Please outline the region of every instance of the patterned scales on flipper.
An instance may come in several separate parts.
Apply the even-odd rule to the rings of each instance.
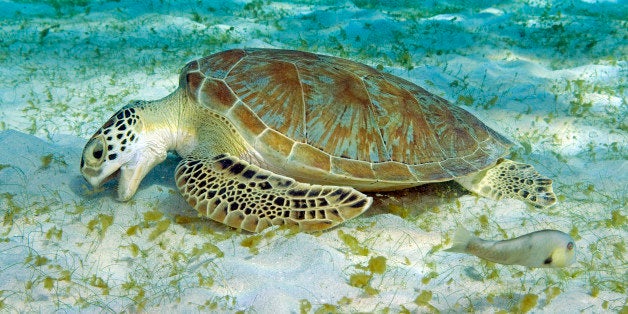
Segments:
[[[504,159],[495,166],[470,177],[456,180],[468,189],[477,193],[483,196],[498,200],[502,198],[514,198],[531,204],[537,207],[545,207],[553,205],[556,201],[556,196],[553,192],[552,185],[552,180],[541,175],[530,165],[516,162],[510,160]]]
[[[297,225],[302,231],[313,231],[327,229],[358,215],[370,207],[373,199],[350,187],[326,186],[302,183],[260,168],[236,157],[227,155],[220,155],[212,159],[188,157],[182,160],[176,169],[175,176],[177,186],[188,203],[202,215],[231,226],[253,232],[258,232],[271,225]]]

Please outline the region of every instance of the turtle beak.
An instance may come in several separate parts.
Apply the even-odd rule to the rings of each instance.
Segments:
[[[95,169],[88,167],[84,167],[80,169],[83,177],[92,187],[97,188],[101,186],[105,183],[113,179],[118,175],[120,171],[118,169],[110,174],[103,174],[101,169]]]
[[[136,157],[136,162],[131,161],[125,164],[120,167],[120,174],[118,186],[118,201],[128,201],[136,192],[141,182],[148,173],[158,164],[165,160],[167,154],[154,154],[150,153],[148,154],[144,154],[140,157]],[[141,159],[141,163],[137,161]]]
[[[122,166],[120,169],[120,174],[118,188],[118,201],[128,201],[136,192],[138,188],[140,183],[152,167],[149,167],[144,164],[139,164],[134,167]]]

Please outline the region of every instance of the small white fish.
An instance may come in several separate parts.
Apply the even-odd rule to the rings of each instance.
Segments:
[[[454,235],[453,246],[445,251],[471,254],[476,256],[496,263],[505,264],[515,264],[530,267],[542,267],[547,268],[568,266],[574,261],[575,249],[575,242],[572,237],[563,232],[555,230],[543,230],[534,232],[512,239],[497,241],[483,240],[473,235],[463,227],[459,227]]]

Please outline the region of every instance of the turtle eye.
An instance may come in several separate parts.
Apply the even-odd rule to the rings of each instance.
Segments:
[[[102,138],[97,137],[92,139],[86,144],[85,149],[83,155],[84,163],[91,166],[95,166],[101,164],[106,154],[104,143]]]
[[[96,159],[100,159],[102,157],[103,153],[102,146],[98,147],[94,147],[94,150],[92,152],[92,156]]]

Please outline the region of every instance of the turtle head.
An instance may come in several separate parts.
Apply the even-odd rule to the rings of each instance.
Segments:
[[[97,187],[119,175],[118,192],[118,200],[125,201],[130,199],[135,193],[141,181],[150,170],[165,159],[167,153],[164,148],[163,152],[158,149],[159,145],[155,145],[146,134],[142,117],[145,101],[135,101],[124,107],[117,112],[94,134],[84,147],[80,164],[80,169],[83,176],[92,186]]]

